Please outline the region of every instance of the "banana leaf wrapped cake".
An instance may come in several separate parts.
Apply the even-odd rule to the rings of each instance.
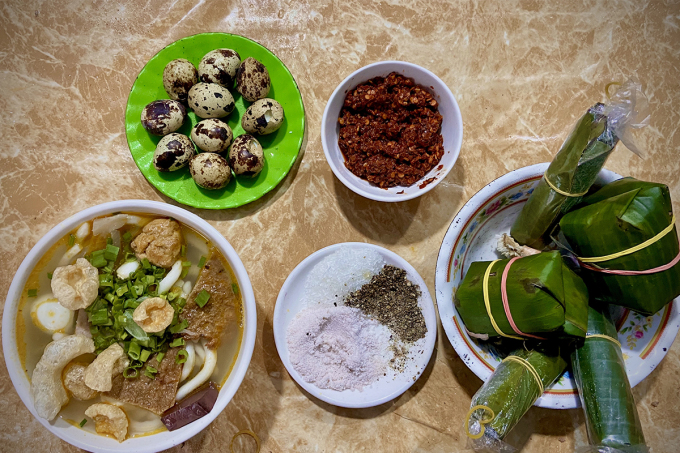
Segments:
[[[559,347],[552,345],[539,343],[534,350],[519,349],[515,351],[499,364],[492,375],[475,394],[472,399],[471,408],[465,421],[465,429],[467,436],[473,440],[474,449],[487,449],[493,451],[503,451],[508,449],[502,441],[543,393],[566,369],[567,363],[560,353]]]
[[[583,281],[565,265],[559,252],[555,251],[507,260],[497,260],[493,262],[473,262],[454,297],[454,303],[469,333],[480,339],[504,337],[522,340],[528,338],[540,339],[545,338],[585,337],[587,322],[588,291]]]
[[[601,451],[602,447],[629,453],[640,453],[647,452],[643,433],[626,370],[615,326],[610,316],[608,306],[604,304],[589,308],[588,333],[583,345],[572,353],[571,358],[572,367],[586,421],[586,426],[590,443],[594,447],[594,451]]]
[[[561,231],[586,270],[583,275],[593,296],[612,304],[621,305],[643,314],[652,315],[680,294],[680,259],[678,239],[669,191],[666,185],[641,181],[631,178],[624,178],[607,185],[583,200],[583,207],[564,216],[560,222]]]

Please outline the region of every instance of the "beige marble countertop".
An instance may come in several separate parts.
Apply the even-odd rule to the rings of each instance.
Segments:
[[[205,431],[171,451],[212,452],[227,451],[226,445],[237,430],[250,429],[259,434],[264,452],[454,452],[468,450],[462,426],[471,398],[482,382],[464,366],[440,328],[437,347],[425,373],[412,388],[396,400],[373,409],[349,410],[329,406],[308,396],[288,376],[275,349],[271,320],[278,291],[289,273],[307,255],[327,245],[347,241],[365,241],[385,246],[407,259],[423,277],[433,295],[436,256],[447,227],[462,204],[488,182],[515,168],[550,160],[577,119],[592,103],[603,100],[604,84],[637,73],[651,102],[651,125],[638,136],[648,156],[641,160],[620,146],[606,165],[618,173],[668,184],[680,213],[680,3],[673,1],[560,1],[551,6],[536,0],[442,1],[271,1],[259,0],[201,1],[5,0],[0,6],[0,248],[4,272],[0,276],[0,294],[7,294],[11,279],[28,250],[55,224],[84,208],[107,201],[134,198],[176,203],[157,192],[138,171],[127,148],[123,117],[129,89],[145,62],[171,41],[208,30],[246,35],[271,49],[288,66],[300,86],[307,114],[307,138],[302,159],[280,186],[260,200],[237,210],[195,211],[223,233],[239,253],[251,277],[258,305],[258,335],[252,362],[242,385],[229,406]],[[433,70],[451,89],[459,103],[464,123],[464,139],[458,164],[443,182],[421,198],[398,204],[375,203],[349,192],[333,175],[324,158],[320,137],[320,122],[327,98],[342,78],[363,65],[387,59],[407,60]],[[645,433],[653,453],[677,451],[680,440],[680,344],[677,340],[662,363],[634,391]],[[587,443],[582,411],[532,408],[508,440],[524,452],[571,452]],[[29,413],[13,389],[3,362],[0,368],[0,451],[77,451],[45,430]],[[244,438],[236,442],[237,452],[254,452],[254,442]]]

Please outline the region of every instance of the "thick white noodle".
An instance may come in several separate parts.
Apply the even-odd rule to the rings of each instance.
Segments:
[[[113,230],[117,230],[126,224],[128,220],[129,216],[126,214],[119,214],[110,217],[106,217],[95,219],[93,222],[92,232],[95,236],[102,235],[106,235],[110,234]]]
[[[182,382],[188,378],[192,371],[194,367],[195,361],[195,357],[194,342],[188,342],[185,347],[188,354],[186,362],[183,365],[182,371],[180,379],[180,382]]]
[[[199,343],[195,343],[195,346],[194,346],[196,354],[196,358],[197,362],[202,363],[205,359],[205,352],[203,346]],[[198,363],[194,365],[196,366]]]
[[[215,369],[217,360],[217,355],[216,351],[206,347],[205,349],[205,360],[200,372],[187,382],[180,387],[176,395],[176,401],[180,401],[210,378]]]
[[[191,292],[192,290],[192,283],[189,281],[188,281],[184,283],[182,287],[182,292],[181,297],[186,299]]]
[[[123,280],[129,278],[130,274],[134,273],[138,269],[140,265],[140,261],[131,261],[122,264],[116,269],[116,273],[119,279]]]
[[[82,249],[82,245],[76,243],[69,249],[65,252],[58,265],[59,267],[68,265],[76,256]]]
[[[76,233],[76,238],[80,241],[84,240],[90,233],[90,223],[88,222],[83,222],[85,223],[81,224]]]
[[[174,285],[180,277],[182,270],[182,261],[178,260],[173,264],[172,268],[164,278],[160,281],[158,289],[158,294],[163,294],[168,292]]]

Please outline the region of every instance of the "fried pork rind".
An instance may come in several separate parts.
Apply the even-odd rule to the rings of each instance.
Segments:
[[[97,396],[99,392],[87,386],[84,381],[84,373],[89,364],[77,362],[70,362],[63,371],[63,383],[68,392],[76,399],[82,401],[86,401],[92,399]]]
[[[97,298],[99,285],[98,271],[86,258],[78,258],[75,265],[70,265],[59,267],[54,270],[51,282],[51,287],[54,295],[58,300],[61,305],[70,310],[75,310],[87,308]]]
[[[86,386],[94,390],[102,392],[111,390],[112,386],[112,378],[121,373],[127,365],[127,359],[123,348],[115,342],[105,350],[100,353],[97,357],[87,368],[84,375],[84,382]]]
[[[132,241],[131,246],[140,261],[146,258],[153,264],[167,269],[171,267],[180,256],[181,246],[183,241],[180,227],[177,222],[169,219],[156,219],[145,225],[141,233]]]
[[[42,356],[34,369],[31,381],[31,392],[33,396],[35,409],[39,416],[48,420],[54,419],[59,412],[62,406],[68,402],[69,398],[61,379],[62,370],[71,360],[83,354],[94,352],[95,348],[92,339],[79,335],[70,335],[50,343],[45,348]]]
[[[133,319],[146,333],[154,333],[162,331],[171,324],[174,316],[174,310],[170,304],[165,299],[158,297],[152,297],[144,300],[133,312]]]
[[[95,421],[95,428],[97,433],[102,434],[108,434],[114,436],[119,442],[123,442],[126,438],[128,427],[128,419],[124,411],[119,407],[112,404],[102,403],[96,403],[91,406],[85,411],[85,415],[91,418]]]

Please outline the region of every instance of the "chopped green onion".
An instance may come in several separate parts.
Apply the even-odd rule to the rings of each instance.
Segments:
[[[112,237],[108,237],[106,240],[106,244],[108,245],[112,245],[113,244],[113,240]]]
[[[180,252],[180,256],[185,257],[186,255],[186,247],[187,246],[183,245],[182,244]]]
[[[178,333],[188,327],[188,321],[184,318],[181,323],[175,325],[170,327],[169,330],[172,334],[174,334]]]
[[[117,257],[120,249],[116,246],[111,244],[107,244],[104,255],[107,260],[116,260]]]
[[[176,364],[182,364],[186,362],[188,358],[188,353],[185,349],[181,349],[183,350],[178,351],[175,360]]]
[[[37,289],[28,289],[27,293],[28,297],[36,297],[37,295]]]
[[[210,294],[206,290],[202,290],[196,297],[194,301],[201,308],[202,308],[206,305],[210,298]]]
[[[72,247],[75,243],[76,238],[75,235],[71,234],[69,236],[68,243],[68,247]]]
[[[130,241],[132,237],[130,232],[127,232],[122,235],[122,239],[126,242],[128,242]]]
[[[138,377],[139,373],[138,369],[131,366],[130,366],[124,370],[123,375],[126,379],[134,378]]]
[[[182,338],[176,338],[170,343],[170,347],[174,348],[175,347],[184,346],[185,344],[185,340]]]
[[[111,325],[109,318],[107,309],[103,309],[90,313],[90,319],[91,323],[96,326],[100,326]]]
[[[140,345],[135,341],[130,341],[130,346],[128,351],[128,355],[134,360],[138,360],[140,359],[141,349]]]
[[[199,268],[203,268],[204,264],[206,263],[207,259],[205,256],[201,256],[198,266]]]
[[[133,299],[126,299],[124,306],[125,309],[132,308],[133,310],[137,308],[141,302],[137,300]]]
[[[96,256],[92,256],[90,261],[92,266],[99,268],[101,268],[107,265],[108,263],[104,256],[102,255],[98,255]]]
[[[79,424],[79,425],[81,428],[87,423],[87,419],[83,419]]]
[[[146,362],[151,354],[151,351],[147,349],[142,349],[140,355],[139,360],[142,362]]]
[[[236,283],[232,283],[232,289],[235,295],[238,296],[239,292],[239,288],[237,284]]]
[[[146,275],[145,277],[146,283],[150,285],[151,284],[155,283],[156,280],[154,276],[152,275]]]
[[[157,362],[159,365],[162,361],[165,355],[165,352],[158,352],[156,358]]]
[[[150,269],[151,267],[151,265],[146,257],[142,261],[142,268],[145,269]]]
[[[180,297],[177,302],[177,306],[178,305],[180,309],[183,308],[186,304],[186,299],[181,297]]]
[[[48,271],[47,275],[48,279],[50,279],[51,281],[53,274],[54,273],[49,273]]]
[[[153,367],[147,365],[146,369],[145,370],[145,376],[146,376],[151,379],[155,379],[155,375],[157,374],[158,370]]]

